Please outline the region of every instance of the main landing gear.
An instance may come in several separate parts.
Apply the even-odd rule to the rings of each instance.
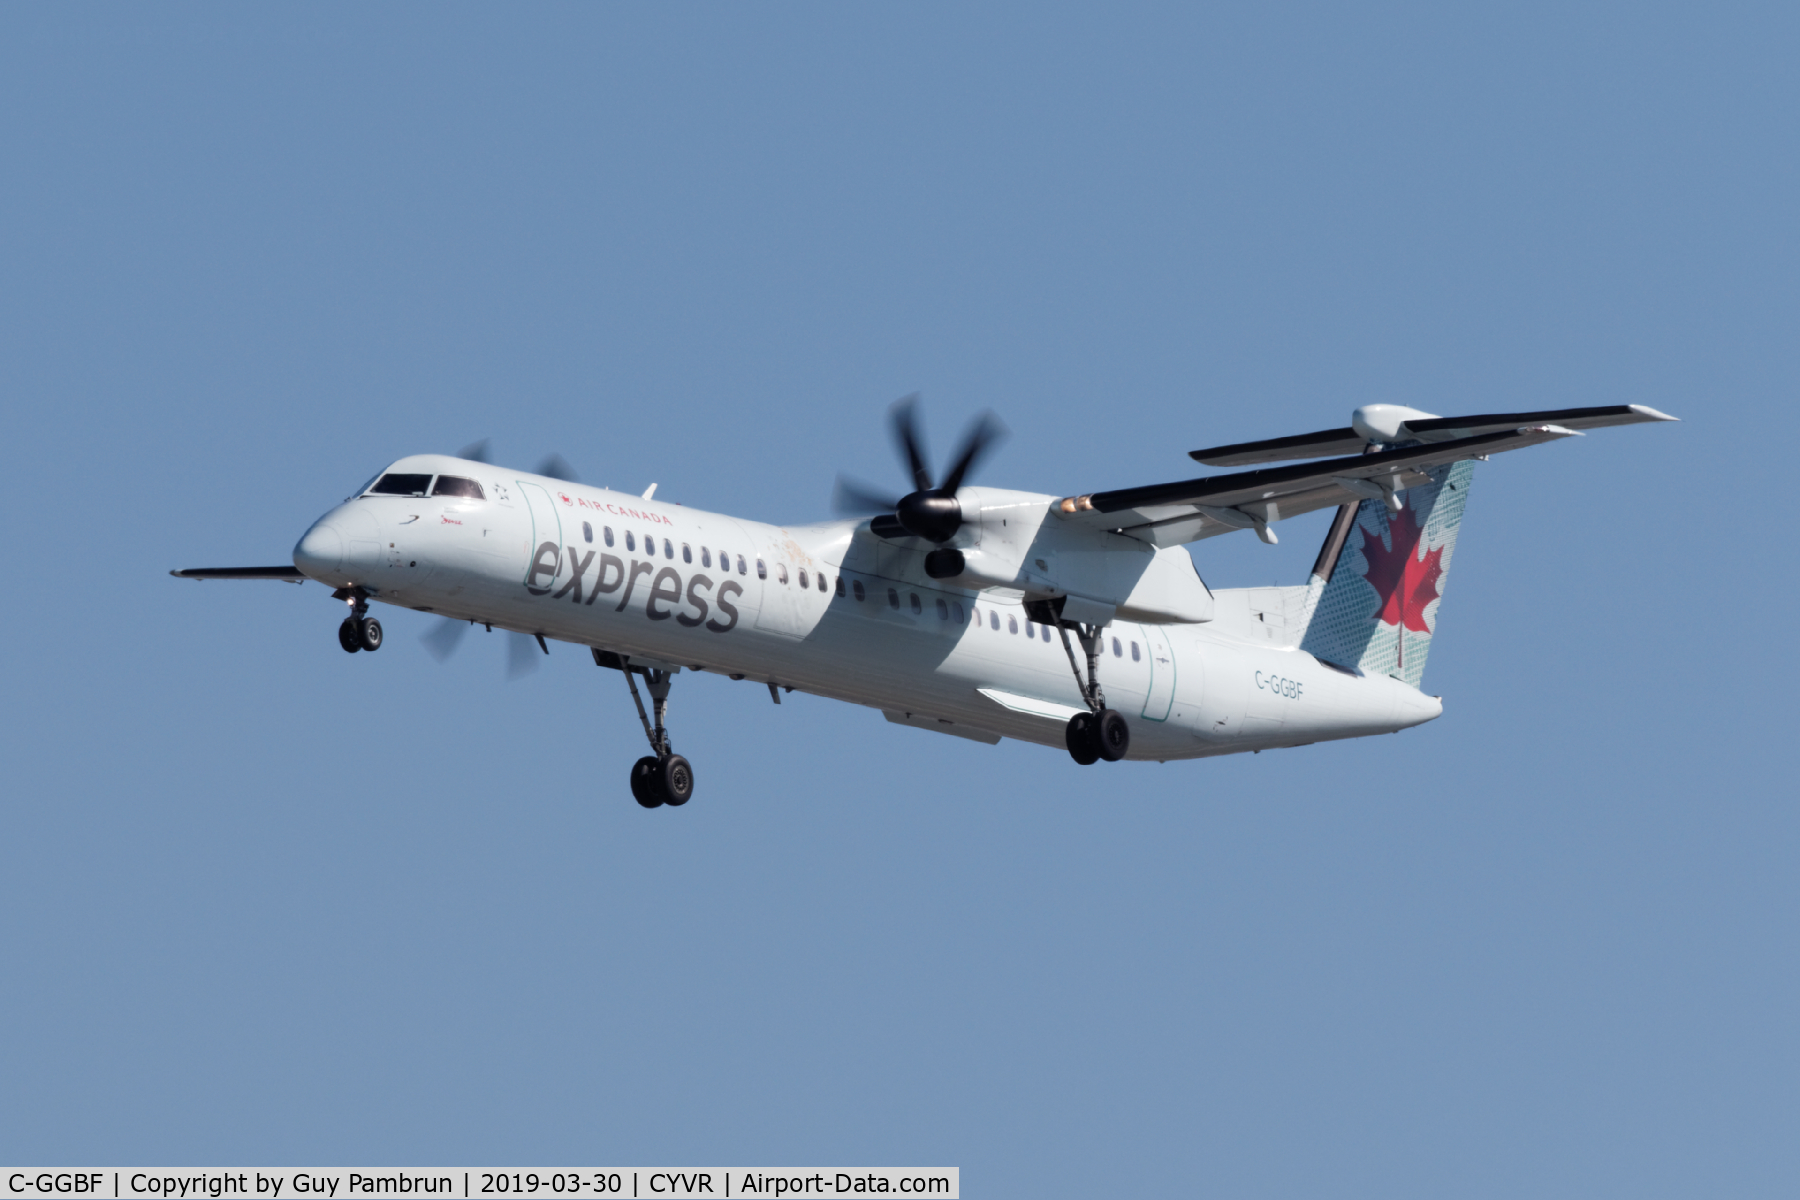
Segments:
[[[594,649],[593,654],[597,665],[614,667],[623,671],[653,753],[634,762],[630,775],[631,792],[640,806],[650,809],[665,805],[678,808],[691,798],[695,786],[692,765],[682,756],[672,752],[665,722],[668,696],[672,683],[672,671],[630,665],[629,657]],[[651,713],[647,712],[637,687],[635,676],[642,674],[652,698],[653,724]]]
[[[1130,743],[1130,729],[1123,715],[1107,706],[1098,679],[1099,662],[1103,651],[1103,626],[1066,621],[1046,602],[1030,606],[1027,613],[1040,623],[1053,624],[1057,628],[1088,711],[1075,713],[1068,722],[1065,731],[1065,743],[1074,761],[1081,765],[1091,765],[1099,760],[1120,761],[1127,755]],[[1074,629],[1086,655],[1087,669],[1085,680],[1070,641],[1069,630]]]
[[[339,589],[333,593],[333,598],[347,601],[351,606],[351,615],[340,624],[338,631],[339,645],[347,652],[354,653],[360,650],[375,651],[381,647],[383,640],[383,630],[378,620],[368,616],[368,594],[359,588],[349,589]]]

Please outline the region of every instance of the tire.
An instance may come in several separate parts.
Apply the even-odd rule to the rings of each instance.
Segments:
[[[1065,741],[1072,758],[1079,765],[1091,765],[1097,761],[1100,755],[1099,743],[1095,728],[1094,714],[1088,712],[1079,712],[1069,719],[1065,732]]]
[[[1098,757],[1110,762],[1115,762],[1124,758],[1129,750],[1130,740],[1130,731],[1126,720],[1118,711],[1107,708],[1097,715],[1095,726]]]
[[[691,797],[694,787],[694,778],[691,765],[683,756],[671,754],[662,758],[657,766],[661,794],[665,803],[671,806],[683,806]]]
[[[365,618],[360,623],[359,633],[361,646],[365,651],[374,652],[381,647],[383,639],[383,630],[378,620],[374,618]]]
[[[346,618],[344,622],[339,626],[338,635],[340,646],[347,652],[354,653],[362,649],[361,635],[355,618]]]
[[[664,804],[658,767],[658,759],[652,756],[646,756],[636,761],[631,769],[630,780],[631,791],[638,804],[648,810]]]

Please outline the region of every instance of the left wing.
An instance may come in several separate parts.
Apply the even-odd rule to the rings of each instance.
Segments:
[[[199,580],[214,579],[273,579],[299,584],[307,578],[294,566],[270,566],[266,567],[243,567],[197,568],[173,570],[169,573],[174,577]]]
[[[1397,492],[1427,482],[1424,472],[1440,466],[1582,434],[1558,425],[1539,425],[1369,453],[1065,498],[1055,508],[1061,516],[1094,527],[1117,531],[1158,546],[1176,545],[1240,529],[1254,529],[1265,542],[1276,542],[1271,523],[1325,508],[1379,497],[1398,510]]]

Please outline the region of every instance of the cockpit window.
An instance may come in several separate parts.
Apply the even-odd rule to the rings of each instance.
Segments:
[[[484,499],[484,494],[480,486],[476,481],[466,478],[450,476],[439,476],[436,484],[432,492],[432,496],[453,496]]]
[[[382,476],[369,490],[370,494],[384,495],[423,496],[427,493],[432,478],[431,474],[390,473]]]

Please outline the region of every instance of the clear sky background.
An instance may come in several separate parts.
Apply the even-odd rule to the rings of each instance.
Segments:
[[[1800,256],[1800,33],[1792,5],[1535,5],[1486,14],[1417,6],[24,7],[0,9],[0,401],[8,462],[0,786],[0,1158],[71,1164],[956,1164],[971,1197],[1085,1196],[1123,1174],[1135,1194],[1422,1197],[1791,1195],[1800,1163],[1792,493]],[[394,457],[490,439],[503,464],[563,454],[586,480],[770,521],[823,519],[837,470],[897,486],[884,408],[920,390],[936,456],[988,405],[1012,430],[978,480],[1063,494],[1192,476],[1188,448],[1344,424],[1354,405],[1387,400],[1447,413],[1639,402],[1683,417],[1501,457],[1479,469],[1425,686],[1447,697],[1443,719],[1403,735],[1205,762],[1084,769],[1044,748],[978,745],[887,725],[876,712],[684,673],[671,714],[699,787],[685,810],[642,812],[625,786],[643,739],[621,680],[570,646],[509,682],[502,638],[476,634],[443,666],[418,641],[433,618],[386,609],[387,649],[349,657],[334,642],[341,609],[318,586],[176,582],[172,566],[283,563],[306,525]],[[1324,518],[1203,543],[1196,560],[1215,586],[1302,582]]]

